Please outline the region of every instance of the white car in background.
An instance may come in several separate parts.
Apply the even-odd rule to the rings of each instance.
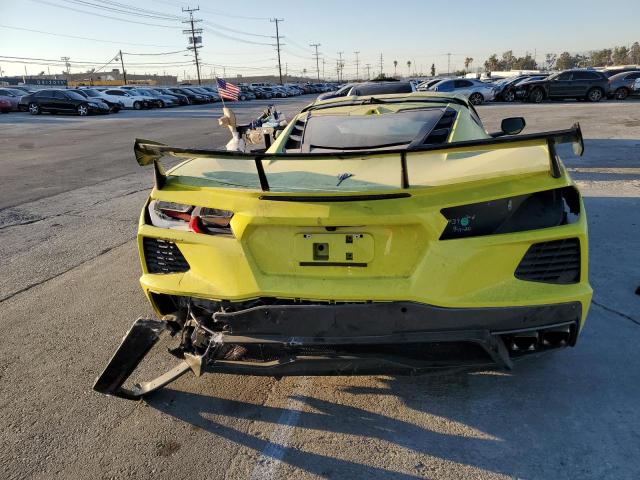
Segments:
[[[640,78],[639,78],[635,80],[634,85],[634,94],[636,95],[640,95]]]
[[[467,98],[472,105],[479,105],[487,101],[493,101],[495,98],[495,93],[494,86],[479,80],[458,78],[460,79],[449,79],[443,80],[429,87],[428,90],[440,92],[461,94]]]
[[[101,92],[108,97],[107,98],[121,101],[125,108],[130,108],[138,110],[145,108],[149,108],[153,106],[153,100],[138,94],[133,91],[128,91],[120,89],[106,89]]]

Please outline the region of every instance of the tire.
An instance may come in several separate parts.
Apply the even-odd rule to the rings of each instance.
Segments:
[[[79,116],[87,116],[89,113],[89,109],[87,105],[84,105],[82,104],[77,107],[77,112]]]
[[[240,102],[241,101],[245,101],[247,99],[246,96],[242,95],[239,97]]]
[[[159,100],[157,104],[158,106],[158,108],[165,108],[166,106],[165,102],[163,100]]]
[[[614,98],[618,100],[624,100],[628,97],[629,93],[629,91],[626,87],[623,87],[619,88],[615,91]]]
[[[503,94],[503,100],[507,102],[511,102],[515,101],[515,92],[512,90],[510,90]]]
[[[484,98],[482,94],[478,92],[474,92],[476,93],[472,93],[469,97],[469,102],[474,105],[480,105],[484,103]]]
[[[7,114],[11,111],[8,109],[4,109],[0,111],[2,112],[0,113],[5,114]]]
[[[134,101],[133,106],[134,109],[136,110],[140,110],[142,107],[142,105],[140,101]]]
[[[28,109],[29,113],[33,115],[37,115],[41,113],[41,109],[39,105],[35,103],[30,103],[28,107]]]
[[[544,93],[542,89],[540,88],[535,88],[535,89],[531,91],[528,97],[529,101],[533,103],[541,103],[544,99]]]
[[[601,89],[597,88],[591,88],[587,93],[586,97],[589,102],[598,102],[602,99],[603,95],[603,93]]]

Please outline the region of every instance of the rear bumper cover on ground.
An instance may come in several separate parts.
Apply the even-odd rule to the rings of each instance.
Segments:
[[[142,319],[136,321],[94,386],[96,391],[126,398],[138,398],[167,384],[190,369],[199,375],[202,371],[276,376],[287,375],[331,375],[354,374],[418,374],[436,368],[459,366],[494,366],[511,369],[511,359],[505,344],[506,339],[524,332],[540,332],[567,326],[568,346],[575,343],[582,311],[580,302],[518,307],[476,308],[444,308],[410,302],[377,302],[372,303],[264,305],[228,313],[216,313],[211,323],[203,323],[202,327],[213,350],[222,346],[237,345],[280,353],[262,361],[215,358],[205,354],[199,356],[185,353],[183,362],[156,379],[127,390],[121,386],[158,340],[162,331],[171,327],[166,321]],[[455,344],[477,345],[487,353],[486,361],[480,363],[463,358],[443,361],[430,355],[424,358],[403,354],[402,346],[420,345],[427,354],[436,346]],[[224,330],[214,331],[216,326],[224,325]],[[401,348],[390,353],[389,346]]]

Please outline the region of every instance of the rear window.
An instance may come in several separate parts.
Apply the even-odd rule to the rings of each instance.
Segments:
[[[386,94],[403,93],[412,93],[412,88],[410,84],[405,82],[394,82],[392,83],[375,83],[359,85],[354,88],[354,94],[359,96],[364,95]]]
[[[596,80],[601,79],[600,75],[594,72],[574,72],[573,75],[573,79],[576,80]]]
[[[425,136],[442,116],[444,110],[440,108],[427,109],[378,115],[326,115],[311,117],[307,120],[303,140],[303,149],[309,151],[363,149],[379,148],[397,146],[408,144],[412,141],[425,129]]]
[[[66,92],[65,92],[68,97],[75,100],[86,100],[86,98],[74,91],[68,91]]]

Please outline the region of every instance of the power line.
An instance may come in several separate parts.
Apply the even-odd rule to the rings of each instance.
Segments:
[[[283,19],[274,18],[269,21],[275,23],[276,29],[277,52],[278,63],[279,75],[279,82],[282,86],[282,70],[281,65],[280,42],[279,30],[278,26],[279,22],[281,22],[285,20]]]
[[[198,55],[198,49],[202,47],[202,36],[201,38],[202,29],[195,29],[195,23],[203,21],[200,19],[194,19],[193,12],[198,11],[200,7],[192,8],[188,7],[181,10],[184,12],[189,12],[189,20],[182,21],[185,23],[190,24],[190,30],[183,30],[183,33],[192,35],[189,38],[189,45],[186,49],[193,50],[194,54],[197,73],[198,80],[198,84],[201,85],[200,69]],[[201,34],[198,36],[195,34]]]
[[[75,39],[105,43],[115,44],[122,45],[128,45],[144,47],[175,47],[172,45],[165,45],[149,44],[129,42],[108,40],[64,34],[31,29],[19,27],[4,25],[0,24],[0,28],[37,33],[54,36]]]
[[[124,22],[158,27],[165,28],[178,28],[172,26],[149,23],[126,19],[121,18],[102,14],[94,12],[89,12],[85,10],[77,9],[73,7],[62,5],[60,5],[43,0],[30,0],[33,2],[55,7],[74,11],[86,14],[120,21]]]

